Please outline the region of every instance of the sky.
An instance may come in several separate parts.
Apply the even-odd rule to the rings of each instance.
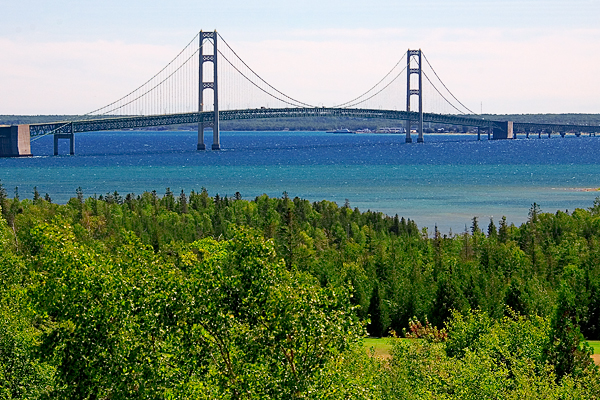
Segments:
[[[380,79],[409,48],[421,48],[451,91],[469,108],[486,113],[600,113],[600,0],[410,0],[295,0],[212,0],[169,0],[0,0],[0,114],[83,114],[113,101],[140,85],[165,65],[201,30],[217,30],[249,65],[270,83],[286,94],[309,103],[327,105],[346,101],[362,93]]]

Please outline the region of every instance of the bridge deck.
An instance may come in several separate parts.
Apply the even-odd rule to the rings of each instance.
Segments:
[[[50,133],[72,133],[76,133],[92,131],[117,130],[170,125],[197,123],[201,121],[207,124],[214,122],[214,111],[147,116],[109,117],[100,119],[34,124],[30,125],[30,136],[38,136]],[[346,108],[294,108],[264,109],[229,110],[219,112],[220,121],[269,118],[326,117],[349,117],[373,119],[404,120],[410,119],[414,121],[418,121],[418,113],[402,111]],[[430,113],[423,113],[423,120],[427,122],[477,127],[486,129],[493,128],[502,129],[506,122],[489,120],[468,116],[449,115]],[[596,126],[555,124],[521,123],[514,122],[513,129],[518,132],[528,132],[538,130],[545,130],[555,132],[571,132],[569,131],[592,133],[600,132],[600,127]]]

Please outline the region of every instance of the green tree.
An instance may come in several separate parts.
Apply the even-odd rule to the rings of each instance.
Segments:
[[[493,218],[490,218],[490,222],[488,226],[488,231],[487,231],[489,239],[490,238],[497,238],[498,236],[498,234],[496,226],[494,223]]]
[[[546,345],[547,361],[554,366],[558,380],[568,375],[583,376],[589,368],[593,368],[593,362],[591,358],[591,349],[584,340],[579,327],[580,319],[583,312],[581,309],[586,303],[583,297],[587,295],[579,289],[585,286],[583,272],[575,266],[569,266],[565,271],[559,292],[555,311],[551,321],[549,340]]]

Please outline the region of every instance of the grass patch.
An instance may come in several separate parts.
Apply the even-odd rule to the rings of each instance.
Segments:
[[[402,339],[380,338],[364,338],[364,345],[367,350],[373,349],[374,355],[378,357],[389,358],[391,355],[391,350],[393,346],[392,341],[395,340],[400,340]]]
[[[364,338],[364,345],[367,350],[373,349],[375,356],[390,357],[391,350],[393,346],[392,341],[395,340],[402,340],[404,339],[380,338]],[[586,341],[592,347],[594,351],[594,355],[600,355],[600,341]]]
[[[393,346],[393,340],[402,340],[404,339],[381,338],[364,338],[364,346],[369,352],[373,348],[374,355],[378,357],[387,358],[391,357],[391,350]],[[593,355],[600,355],[600,341],[587,341],[594,351]]]

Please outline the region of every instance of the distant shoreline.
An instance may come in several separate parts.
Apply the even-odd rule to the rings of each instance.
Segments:
[[[569,188],[568,190],[583,192],[589,192],[600,191],[600,188]]]

